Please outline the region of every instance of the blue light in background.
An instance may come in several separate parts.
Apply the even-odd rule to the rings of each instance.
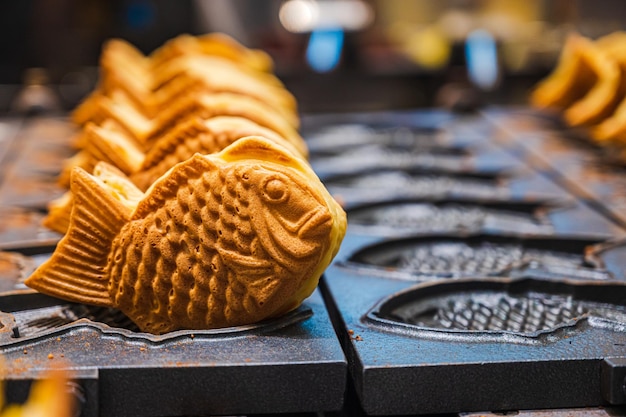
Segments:
[[[145,29],[153,25],[156,20],[156,8],[152,1],[146,0],[134,0],[129,2],[125,11],[126,22],[130,28],[137,30]]]
[[[317,72],[323,73],[328,72],[336,68],[340,60],[342,52],[344,40],[344,31],[340,29],[320,29],[312,32],[309,39],[306,52],[306,59],[311,68]]]
[[[488,90],[492,89],[497,84],[499,71],[497,45],[493,36],[485,30],[478,29],[471,32],[466,39],[465,51],[468,73],[470,80],[481,89]]]

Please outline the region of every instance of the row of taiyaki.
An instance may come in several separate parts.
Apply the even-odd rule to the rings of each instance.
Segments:
[[[123,40],[111,40],[104,45],[101,60],[101,80],[97,89],[74,110],[72,120],[82,128],[74,144],[80,149],[74,157],[67,161],[59,177],[59,183],[67,188],[72,168],[79,166],[90,172],[99,161],[105,161],[115,166],[131,178],[140,189],[144,190],[176,163],[183,161],[196,153],[211,153],[219,151],[240,137],[258,135],[281,144],[306,158],[308,154],[307,146],[297,130],[299,123],[295,100],[274,75],[266,71],[272,68],[271,60],[264,52],[247,49],[229,37],[221,34],[212,34],[199,37],[183,35],[173,39],[147,57]],[[50,215],[45,218],[44,225],[63,234],[67,229],[72,199],[67,195],[49,204]]]
[[[295,100],[271,73],[258,70],[272,68],[267,60],[222,36],[214,35],[201,38],[182,37],[179,45],[176,38],[147,58],[122,41],[108,42],[102,56],[103,76],[99,87],[73,114],[74,120],[84,125],[79,142],[81,150],[61,179],[69,182],[70,192],[52,205],[47,224],[65,233],[51,257],[26,280],[26,286],[69,301],[119,308],[144,331],[158,334],[181,329],[197,330],[253,323],[285,313],[299,306],[314,290],[322,273],[336,255],[346,230],[346,215],[307,163],[307,145],[297,133]],[[186,44],[196,45],[186,54],[181,47]]]
[[[531,104],[540,108],[551,108],[562,112],[565,122],[571,126],[581,126],[587,128],[592,139],[601,144],[626,145],[626,32],[615,32],[594,41],[575,33],[568,36],[563,48],[558,62],[552,73],[538,84],[531,95]]]

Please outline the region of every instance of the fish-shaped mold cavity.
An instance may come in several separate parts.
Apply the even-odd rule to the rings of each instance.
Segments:
[[[348,198],[352,196],[369,195],[373,197],[395,195],[407,197],[463,196],[493,198],[504,195],[508,196],[509,192],[504,185],[507,173],[487,172],[438,170],[430,168],[423,169],[417,168],[400,170],[396,169],[384,169],[365,171],[356,171],[352,173],[337,175],[333,173],[328,175],[321,170],[316,171],[323,180],[325,184],[333,193]]]
[[[469,155],[469,149],[465,146],[450,143],[449,136],[445,130],[427,126],[388,125],[380,126],[354,123],[348,124],[325,125],[321,129],[307,132],[307,142],[312,155],[327,157],[351,152],[357,147],[372,145],[378,145],[390,150],[403,151],[414,153],[423,152],[430,152],[439,154],[460,155]]]
[[[621,331],[626,330],[626,285],[617,282],[605,283],[578,281],[551,281],[529,278],[514,279],[506,278],[489,278],[480,280],[461,280],[419,284],[407,290],[391,295],[380,302],[365,315],[365,321],[393,331],[412,332],[416,335],[441,337],[453,335],[476,341],[497,337],[507,338],[513,336],[531,339],[554,333],[563,328],[586,324]],[[520,340],[512,337],[511,342]]]
[[[545,212],[555,206],[545,202],[475,199],[451,199],[394,199],[368,204],[362,204],[347,208],[348,219],[352,231],[368,234],[393,237],[421,232],[481,231],[487,229],[515,232],[522,234],[553,234],[555,230]]]
[[[459,236],[458,235],[433,234],[397,239],[389,239],[361,248],[348,258],[346,265],[374,274],[410,280],[423,280],[429,277],[456,277],[484,275],[496,275],[508,270],[526,267],[533,264],[554,270],[560,269],[575,272],[579,269],[582,275],[588,269],[599,268],[598,259],[587,259],[586,252],[592,245],[600,243],[599,239],[580,237],[557,238],[548,236],[528,238],[502,235],[479,235]]]
[[[49,260],[36,270],[26,281],[27,285],[41,292],[71,301],[118,308],[137,324],[142,331],[158,334],[180,329],[204,329],[242,325],[281,315],[296,308],[315,288],[321,275],[337,252],[346,230],[346,214],[326,190],[306,161],[279,145],[260,137],[242,138],[218,154],[195,156],[175,166],[143,193],[128,188],[127,179],[108,177],[109,184],[79,168],[74,169],[71,182],[74,204],[68,231]]]

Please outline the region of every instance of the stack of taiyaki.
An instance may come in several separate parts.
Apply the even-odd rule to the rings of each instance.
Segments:
[[[565,43],[558,62],[552,73],[538,84],[531,95],[531,104],[540,108],[550,108],[562,112],[565,122],[571,126],[588,128],[590,138],[601,144],[626,145],[626,32],[616,32],[596,40],[592,40],[577,34],[570,34]]]
[[[325,188],[307,163],[307,146],[297,132],[298,121],[294,99],[271,72],[271,60],[261,52],[249,50],[222,34],[202,37],[180,36],[146,57],[124,41],[109,41],[103,49],[100,86],[73,112],[73,120],[82,126],[77,143],[81,150],[69,162],[59,180],[70,184],[70,192],[51,204],[46,225],[65,234],[50,259],[25,280],[27,285],[44,293],[77,302],[119,308],[144,331],[159,334],[180,329],[203,329],[247,324],[280,315],[295,308],[312,293],[320,277],[337,252],[346,230],[346,214]]]

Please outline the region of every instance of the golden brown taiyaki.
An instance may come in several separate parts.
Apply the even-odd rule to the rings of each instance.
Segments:
[[[165,135],[183,119],[194,115],[206,119],[217,116],[236,116],[246,118],[260,125],[276,132],[293,143],[304,143],[302,138],[295,127],[279,114],[259,101],[249,96],[229,93],[217,93],[213,94],[199,93],[191,93],[171,103],[154,118],[148,118],[127,102],[114,100],[104,95],[96,95],[89,98],[74,111],[73,120],[79,124],[86,124],[91,121],[100,126],[105,120],[110,129],[115,124],[115,129],[126,133],[144,149],[148,150],[159,137]],[[305,147],[300,145],[305,152]]]
[[[207,154],[218,152],[225,148],[240,138],[248,136],[261,136],[287,148],[294,153],[304,158],[308,156],[307,147],[305,141],[289,141],[273,131],[261,126],[250,120],[240,117],[220,116],[204,120],[198,117],[194,116],[183,121],[168,134],[160,138],[145,155],[139,168],[129,173],[133,182],[142,190],[147,189],[155,180],[161,176],[174,165],[187,159],[195,153]]]
[[[181,55],[192,54],[200,54],[214,56],[219,56],[241,64],[255,70],[265,72],[272,72],[274,66],[272,58],[265,52],[261,50],[248,48],[244,46],[233,38],[223,33],[210,33],[198,36],[194,36],[183,34],[169,40],[150,54],[150,63],[153,70],[158,70],[159,66]]]
[[[182,56],[165,65],[158,72],[149,72],[143,75],[128,71],[121,65],[112,65],[102,68],[99,88],[107,95],[116,90],[122,90],[134,102],[139,103],[150,102],[153,107],[164,109],[168,104],[191,91],[213,93],[228,92],[253,97],[279,113],[288,120],[297,120],[297,104],[294,97],[273,74],[256,72],[219,57],[196,55]]]
[[[612,114],[622,97],[620,93],[621,73],[618,64],[591,40],[577,34],[571,34],[565,44],[557,66],[551,74],[539,83],[531,96],[532,105],[542,108],[554,108],[558,110],[563,110],[563,115],[568,124],[574,126],[596,124]]]
[[[152,174],[141,174],[144,190],[155,178],[155,166],[161,164],[163,159],[168,160],[166,169],[160,168],[157,177],[162,174],[174,164],[188,158],[194,153],[212,153],[221,150],[238,138],[259,135],[282,144],[307,159],[309,151],[304,140],[300,136],[282,137],[278,133],[244,117],[232,116],[217,116],[204,120],[193,111],[189,116],[183,114],[171,130],[155,138],[152,145],[147,152],[116,123],[109,119],[100,126],[90,122],[85,125],[80,139],[82,150],[64,163],[59,179],[59,185],[69,187],[69,173],[76,165],[90,172],[98,161],[104,161],[115,165],[128,175],[152,169]]]
[[[159,334],[179,329],[202,329],[241,325],[280,315],[297,307],[314,290],[322,273],[337,252],[346,230],[346,215],[322,184],[306,161],[281,146],[260,137],[248,137],[237,141],[219,153],[203,156],[198,154],[175,166],[143,193],[138,194],[122,187],[110,186],[79,168],[73,171],[71,187],[75,202],[68,232],[58,245],[53,255],[26,280],[27,285],[44,293],[77,302],[119,308],[144,331]]]
[[[144,194],[117,168],[107,163],[96,163],[92,170],[93,176],[103,183],[110,189],[115,190],[116,194],[126,196],[121,201],[128,203],[128,207],[132,210]],[[48,207],[48,214],[42,221],[43,226],[62,234],[66,233],[70,224],[71,214],[74,204],[74,199],[71,191],[68,191],[59,197],[49,202]]]
[[[168,134],[164,136],[145,154],[131,141],[119,132],[89,124],[85,128],[87,138],[85,148],[64,165],[59,180],[60,185],[69,187],[70,174],[75,166],[99,176],[94,170],[98,162],[103,161],[114,166],[128,176],[139,189],[144,190],[176,164],[186,160],[196,153],[207,154],[220,151],[238,139],[248,136],[261,136],[285,147],[296,154],[306,157],[300,153],[307,147],[303,141],[294,145],[274,132],[244,118],[225,116],[221,116],[205,120],[195,117],[180,123]],[[48,215],[44,218],[43,225],[62,234],[66,233],[73,204],[70,191],[48,204]]]

